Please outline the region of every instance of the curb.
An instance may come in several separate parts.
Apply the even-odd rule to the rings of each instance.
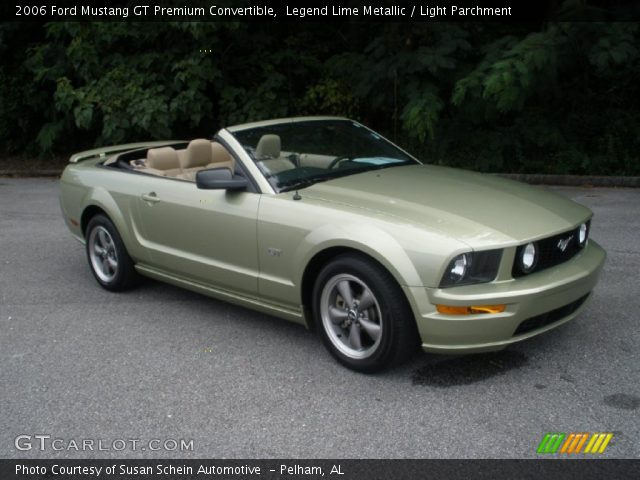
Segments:
[[[640,188],[640,176],[604,176],[582,175],[528,174],[520,174],[494,173],[494,175],[530,184],[591,187],[615,187]],[[50,170],[37,170],[33,171],[15,170],[0,170],[0,177],[59,177],[63,171],[52,169]]]

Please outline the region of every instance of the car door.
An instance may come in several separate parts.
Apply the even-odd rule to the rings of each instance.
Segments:
[[[138,211],[142,226],[141,239],[150,254],[152,266],[177,276],[241,293],[252,294],[257,293],[258,264],[257,249],[257,215],[260,198],[259,193],[218,190],[199,190],[194,182],[141,175]]]

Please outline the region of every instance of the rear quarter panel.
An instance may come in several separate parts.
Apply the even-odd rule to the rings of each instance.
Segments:
[[[81,227],[82,214],[89,206],[95,206],[103,210],[116,226],[131,257],[136,261],[148,261],[147,253],[138,240],[140,227],[137,212],[137,200],[140,193],[136,174],[100,166],[101,159],[96,159],[68,165],[61,176],[60,189],[60,202],[65,221],[74,237],[84,242],[84,237]]]

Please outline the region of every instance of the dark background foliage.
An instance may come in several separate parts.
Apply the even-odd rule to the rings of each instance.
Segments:
[[[281,116],[330,114],[348,116],[379,130],[427,162],[499,172],[640,175],[640,29],[638,23],[548,22],[534,24],[444,23],[332,23],[302,22],[285,24],[253,23],[96,23],[0,24],[0,155],[48,156],[65,154],[98,145],[157,139],[211,136],[220,126]]]

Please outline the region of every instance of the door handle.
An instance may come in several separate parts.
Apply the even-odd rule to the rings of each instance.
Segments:
[[[155,192],[149,192],[151,193],[141,195],[141,197],[144,201],[152,203],[156,203],[160,201],[160,199]]]

